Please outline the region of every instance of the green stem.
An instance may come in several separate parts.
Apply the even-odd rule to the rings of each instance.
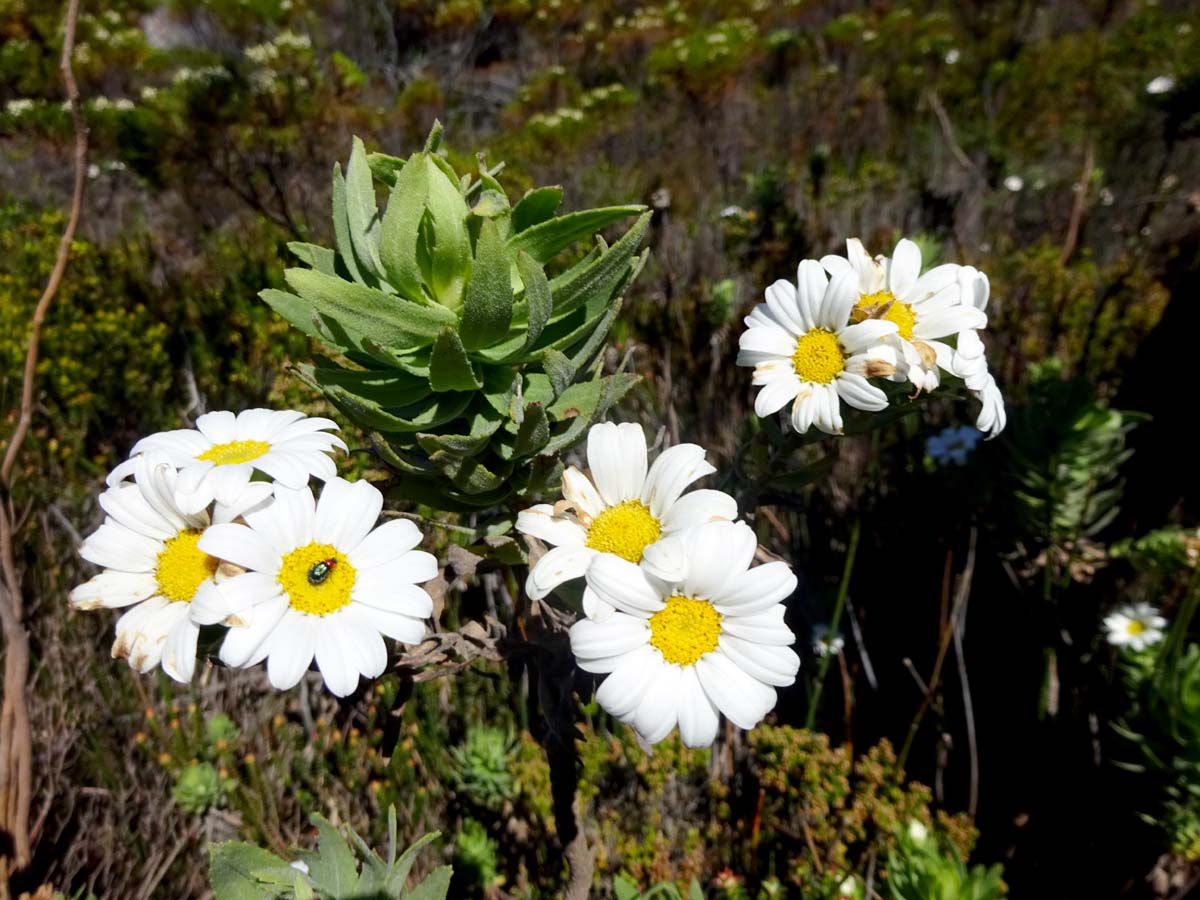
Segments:
[[[844,609],[861,530],[861,518],[856,516],[851,529],[849,543],[836,599],[829,625],[829,635],[831,640],[837,635],[841,617]],[[821,657],[813,690],[810,700],[805,726],[810,731],[814,726],[826,676],[833,657],[831,653]]]

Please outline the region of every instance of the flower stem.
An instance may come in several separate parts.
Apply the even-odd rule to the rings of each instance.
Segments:
[[[856,516],[851,529],[849,543],[836,599],[829,625],[829,633],[831,637],[836,636],[845,604],[861,531],[861,517]],[[811,731],[814,726],[826,676],[833,657],[832,653],[821,657],[813,690],[810,698],[805,727]]]

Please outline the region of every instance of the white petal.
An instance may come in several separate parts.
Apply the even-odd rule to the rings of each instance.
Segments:
[[[830,434],[839,435],[843,433],[843,423],[840,412],[840,401],[835,385],[831,384],[814,385],[814,398],[816,402],[816,413],[814,421],[818,428]]]
[[[570,628],[569,635],[572,652],[577,658],[584,659],[604,658],[625,654],[649,643],[650,629],[646,620],[620,612],[616,612],[603,622],[596,622],[585,618],[578,621]]]
[[[229,506],[236,505],[249,484],[255,468],[250,464],[245,464],[222,465],[211,469],[194,497],[214,498],[219,503]],[[181,503],[181,508],[189,512],[195,511],[194,504],[190,506]]]
[[[362,571],[396,559],[420,545],[423,536],[418,526],[412,520],[402,518],[387,521],[369,533],[347,556],[356,569]]]
[[[358,615],[380,633],[392,639],[406,644],[415,645],[423,641],[426,634],[426,625],[422,619],[401,613],[359,604],[353,604]]]
[[[190,523],[177,513],[168,520],[152,507],[145,496],[143,485],[125,482],[105,491],[99,496],[99,504],[112,520],[137,534],[157,540],[164,541],[175,536],[182,529],[188,527]]]
[[[568,512],[555,514],[553,506],[549,504],[539,504],[518,513],[515,528],[522,533],[537,538],[551,546],[570,546],[577,547],[586,545],[587,531],[574,515]]]
[[[680,737],[686,746],[698,748],[711,746],[716,737],[719,721],[718,712],[701,685],[694,667],[683,668],[678,687],[679,695],[677,705]]]
[[[817,314],[822,305],[828,285],[829,279],[821,264],[813,260],[804,260],[799,264],[797,273],[798,285],[797,294],[800,322],[803,327],[802,333],[817,327],[818,321]]]
[[[535,599],[543,599],[562,583],[584,576],[597,552],[587,547],[554,547],[542,556],[531,570],[527,578],[526,587],[528,594]]]
[[[593,621],[602,622],[608,619],[615,611],[614,607],[600,598],[590,587],[585,586],[582,599],[582,606],[585,616]],[[588,668],[589,671],[599,671],[593,668]],[[609,668],[602,671],[610,671]]]
[[[863,376],[850,372],[843,372],[835,380],[838,394],[851,406],[861,410],[870,411],[880,411],[886,408],[888,404],[888,397],[883,391],[869,383]]]
[[[259,572],[245,572],[216,584],[210,581],[204,583],[199,587],[190,604],[190,614],[193,621],[201,625],[226,623],[235,625],[247,622],[251,616],[253,608],[281,596],[282,588],[273,575]]]
[[[158,554],[163,550],[163,543],[136,533],[117,523],[110,521],[102,525],[84,541],[79,550],[82,558],[99,566],[124,572],[151,572],[156,568]]]
[[[961,266],[954,264],[942,264],[931,269],[919,277],[912,289],[907,295],[896,294],[897,298],[912,305],[919,305],[932,296],[939,293],[949,287],[957,287],[957,280]]]
[[[317,618],[290,610],[281,620],[268,639],[267,654],[267,673],[271,684],[278,690],[289,690],[297,684],[311,665],[316,649],[317,633],[320,628]]]
[[[801,381],[794,371],[783,371],[782,377],[778,377],[766,382],[755,398],[754,411],[761,419],[773,415],[794,399],[801,388]]]
[[[840,332],[847,324],[850,314],[859,298],[859,287],[858,278],[850,272],[843,272],[833,278],[827,290],[819,312],[817,324],[821,327],[834,332]]]
[[[381,609],[401,613],[421,619],[429,617],[433,608],[432,597],[415,583],[418,577],[427,573],[432,555],[419,551],[414,551],[396,560],[357,574],[351,594],[353,601]],[[436,574],[436,560],[432,569]],[[420,578],[422,582],[430,578]]]
[[[607,506],[613,506],[638,497],[647,471],[647,457],[645,437],[640,425],[629,423],[618,425],[611,423],[599,423],[589,430],[587,442],[587,457],[592,479],[598,492]]]
[[[326,482],[317,505],[314,538],[317,542],[330,544],[343,553],[350,553],[366,536],[375,527],[382,509],[383,497],[380,491],[366,481],[349,482],[339,478],[334,478]]]
[[[228,629],[219,654],[221,659],[226,665],[237,668],[241,668],[251,664],[260,648],[265,642],[284,615],[290,609],[287,598],[281,595],[254,606],[247,625]]]
[[[159,589],[154,575],[147,573],[130,573],[114,571],[105,571],[72,590],[68,598],[76,608],[85,610],[100,608],[120,608],[145,600],[157,593]]]
[[[316,506],[311,490],[307,487],[297,491],[277,484],[270,502],[246,511],[244,517],[250,528],[273,548],[274,553],[282,556],[314,541]]]
[[[860,239],[851,237],[847,242],[847,256],[851,269],[856,273],[861,284],[861,293],[873,293],[881,286],[878,282],[881,274],[878,266],[866,250]]]
[[[616,718],[623,719],[631,715],[640,704],[650,684],[663,665],[656,651],[645,645],[623,656],[621,664],[613,669],[596,691],[596,699],[600,706]]]
[[[855,354],[869,347],[882,343],[889,337],[897,333],[897,327],[895,323],[881,319],[869,319],[844,328],[838,333],[838,339],[848,353]]]
[[[773,689],[748,675],[720,651],[706,654],[699,659],[695,665],[696,674],[708,697],[721,712],[737,726],[744,729],[753,729],[774,706],[777,697]]]
[[[846,271],[855,271],[847,258],[832,254],[821,258],[819,262],[823,269],[832,277]]]
[[[777,687],[785,687],[793,684],[800,665],[799,656],[788,646],[772,646],[752,643],[725,633],[719,639],[720,649],[741,669],[752,677],[766,684]]]
[[[213,523],[229,523],[257,508],[264,506],[271,500],[274,490],[273,482],[251,481],[242,492],[237,501],[233,505],[216,504],[213,510],[212,519]]]
[[[687,596],[711,599],[722,594],[726,584],[743,576],[751,564],[758,545],[754,532],[746,523],[724,521],[701,525],[687,532],[688,556],[688,572],[683,584],[683,591]]]
[[[228,411],[213,411],[200,416],[196,420],[195,425],[197,430],[213,444],[221,444],[231,442],[236,439],[235,428],[235,414]]]
[[[765,610],[787,599],[795,591],[798,581],[788,564],[781,561],[774,561],[750,569],[729,580],[717,596],[712,598],[714,609],[727,616],[751,615]]]
[[[132,636],[129,646],[128,659],[130,666],[141,673],[149,672],[160,664],[168,639],[177,626],[186,622],[188,612],[187,604],[166,602],[163,606],[154,611],[141,620],[136,634]],[[152,607],[154,601],[148,601],[144,606],[148,608]]]
[[[612,554],[596,554],[586,572],[587,584],[601,600],[622,611],[636,615],[647,616],[664,608],[664,601],[647,579],[645,574],[638,565]]]
[[[909,294],[916,283],[920,274],[921,264],[921,255],[919,247],[912,241],[907,239],[901,239],[893,252],[888,272],[889,284],[889,289],[896,298],[902,298]]]
[[[797,336],[812,328],[811,324],[806,325],[803,314],[799,306],[796,286],[785,280],[777,280],[765,289],[765,297],[766,305],[780,325],[793,336]]]
[[[705,461],[705,450],[696,444],[680,444],[664,450],[655,460],[648,473],[642,490],[641,499],[649,508],[652,514],[661,521],[669,514],[671,508],[686,488],[695,481],[716,471],[715,467]]]
[[[933,339],[945,337],[966,330],[985,327],[987,322],[985,314],[973,308],[964,306],[956,306],[939,312],[920,316],[914,325],[913,336],[920,339]]]
[[[671,534],[645,548],[639,565],[645,574],[658,579],[668,585],[680,584],[686,576],[688,565],[686,544],[680,536]],[[676,504],[675,509],[679,508],[680,504]]]
[[[645,741],[651,744],[657,743],[666,737],[676,725],[678,712],[679,690],[682,674],[682,668],[672,665],[664,665],[647,688],[633,716],[633,726]]]
[[[270,476],[278,483],[291,489],[300,489],[307,485],[309,478],[309,467],[305,456],[274,448],[252,462],[254,467]]]
[[[664,532],[669,534],[691,527],[717,521],[734,521],[738,514],[736,500],[726,492],[710,489],[700,489],[689,492],[676,501],[662,523]]]
[[[747,365],[742,360],[745,353],[753,352],[774,357],[789,358],[795,351],[796,339],[782,328],[763,327],[748,330],[742,333],[739,338],[739,365]]]
[[[321,635],[316,646],[316,663],[328,690],[336,696],[344,697],[356,691],[360,678],[360,662],[366,649],[358,644],[358,632],[351,628],[337,615],[325,616],[321,624]]]
[[[199,549],[212,556],[235,564],[247,569],[275,575],[279,571],[282,561],[280,553],[258,533],[245,525],[230,523],[210,526],[202,535],[198,544]]]
[[[164,672],[174,680],[184,683],[191,681],[195,672],[199,628],[185,615],[174,627],[168,635],[162,651],[161,666]]]
[[[723,619],[722,624],[723,632],[754,643],[775,646],[788,646],[795,642],[794,636],[783,620],[784,610],[783,605],[776,605],[765,611],[749,615],[728,616]]]
[[[565,498],[573,506],[584,521],[588,522],[597,516],[605,509],[606,505],[593,484],[587,477],[574,466],[570,466],[564,472],[562,478],[562,492]]]
[[[793,403],[790,419],[793,430],[800,434],[806,433],[812,425],[815,417],[816,408],[814,384],[805,384]]]
[[[348,646],[354,648],[354,653],[351,658],[362,676],[369,679],[378,678],[387,668],[387,648],[379,629],[374,627],[370,608],[352,603],[327,618],[336,618],[351,637],[351,642]]]

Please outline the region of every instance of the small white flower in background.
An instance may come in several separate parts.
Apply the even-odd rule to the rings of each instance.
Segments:
[[[415,549],[423,537],[415,524],[407,519],[391,520],[375,528],[384,501],[380,491],[365,481],[349,482],[337,477],[327,480],[317,502],[308,486],[298,490],[277,485],[272,499],[243,514],[245,524],[215,524],[200,537],[199,549],[248,570],[210,586],[197,596],[191,611],[195,623],[231,625],[220,650],[220,659],[232,667],[248,667],[266,660],[269,680],[278,690],[294,687],[315,660],[330,692],[343,697],[355,691],[360,677],[377,678],[386,668],[387,652],[383,635],[411,645],[422,641],[433,604],[430,594],[416,585],[434,579],[439,568],[433,555]]]
[[[944,57],[944,60],[947,65],[954,65],[960,60],[960,51],[956,48],[952,48],[947,51]]]
[[[982,308],[966,301],[961,275],[963,267],[955,264],[940,265],[922,274],[921,250],[915,242],[905,239],[899,241],[890,258],[882,256],[872,258],[857,238],[847,240],[847,257],[828,255],[820,263],[835,279],[847,273],[853,275],[856,298],[851,314],[852,319],[859,322],[886,321],[898,326],[895,339],[900,349],[900,366],[894,380],[907,380],[919,390],[932,391],[940,384],[939,367],[947,368],[953,348],[940,340],[962,332],[986,327],[987,318]]]
[[[1017,175],[1010,175],[1004,178],[1003,183],[1004,187],[1011,192],[1016,193],[1021,191],[1024,187],[1024,179]]]
[[[926,453],[941,467],[952,463],[961,466],[965,464],[969,455],[976,447],[981,437],[981,431],[967,426],[952,426],[943,429],[935,435],[928,437],[926,441]]]
[[[89,179],[96,179],[101,173],[101,169],[99,165],[95,163],[92,163],[88,165],[86,173]]]
[[[191,602],[206,586],[211,586],[219,561],[197,547],[202,533],[211,523],[208,510],[188,514],[177,506],[174,492],[175,470],[163,457],[148,455],[138,457],[134,466],[135,481],[115,485],[101,494],[99,502],[107,514],[105,522],[83,542],[79,555],[105,570],[70,593],[70,602],[78,609],[133,607],[117,621],[113,658],[126,657],[133,668],[144,674],[159,665],[173,680],[189,681],[194,673],[198,630],[189,617]],[[214,511],[217,521],[230,521],[241,509],[219,507]]]
[[[1104,619],[1104,625],[1107,630],[1107,640],[1112,646],[1127,647],[1137,652],[1162,641],[1167,622],[1157,609],[1147,603],[1142,602],[1121,607]]]
[[[515,528],[553,547],[532,567],[527,580],[527,593],[540,600],[566,581],[583,577],[594,558],[605,552],[642,566],[651,574],[669,579],[677,577],[682,552],[676,537],[689,528],[706,522],[737,519],[736,500],[717,490],[684,491],[695,481],[716,471],[705,459],[705,449],[693,444],[682,444],[663,450],[649,467],[645,436],[640,424],[599,423],[589,430],[586,451],[589,469],[587,475],[571,465],[562,476],[563,500],[556,504],[540,504],[519,513]],[[585,588],[583,609],[590,618],[603,618],[612,613],[612,607]]]
[[[776,688],[793,684],[800,660],[791,647],[795,638],[784,622],[784,602],[798,583],[786,562],[772,562],[751,568],[758,544],[753,530],[743,523],[717,522],[691,528],[680,540],[685,574],[673,583],[650,577],[636,565],[609,553],[596,558],[587,571],[588,586],[617,611],[601,622],[583,618],[570,628],[571,648],[581,669],[607,675],[595,694],[598,703],[613,716],[633,727],[641,739],[652,745],[662,740],[678,725],[681,740],[690,747],[709,747],[717,734],[719,712],[743,730],[755,727],[776,704]]]
[[[5,108],[7,114],[15,118],[33,110],[35,106],[35,101],[30,98],[18,98],[7,101]]]
[[[1103,206],[1111,206],[1115,200],[1114,192],[1107,186],[1100,189],[1100,199]]]
[[[210,412],[196,419],[196,428],[161,432],[142,439],[131,449],[131,459],[114,468],[107,481],[113,486],[129,474],[139,453],[154,452],[164,455],[180,471],[176,486],[179,508],[189,513],[201,510],[214,501],[228,505],[238,502],[256,470],[264,472],[285,488],[305,488],[311,475],[326,482],[336,475],[336,467],[329,455],[334,448],[347,449],[340,438],[323,432],[338,426],[327,418],[311,418],[292,410],[249,409],[236,414],[226,411]]]
[[[748,329],[739,338],[738,366],[754,367],[753,384],[762,387],[755,400],[755,413],[766,418],[791,403],[790,425],[799,434],[814,426],[829,434],[842,434],[841,401],[861,410],[876,412],[886,408],[888,401],[883,391],[868,382],[867,377],[892,376],[897,372],[897,353],[886,341],[897,333],[897,323],[876,318],[852,323],[851,316],[859,299],[858,274],[848,270],[837,273],[831,280],[819,262],[807,259],[799,264],[796,285],[780,279],[765,290],[765,302],[757,306],[745,320]]]
[[[849,876],[840,883],[839,890],[839,896],[856,900],[862,897],[862,892],[858,879],[854,876]]]
[[[916,819],[911,819],[908,828],[908,835],[911,841],[916,844],[924,844],[928,837],[928,829],[923,823]]]
[[[812,650],[818,657],[840,656],[844,649],[844,639],[841,634],[831,635],[828,625],[818,624],[813,628],[812,637]]]
[[[1152,95],[1162,94],[1171,91],[1175,85],[1174,79],[1169,76],[1157,76],[1145,85],[1145,92]]]

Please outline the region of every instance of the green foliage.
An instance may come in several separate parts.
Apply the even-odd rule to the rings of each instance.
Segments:
[[[202,762],[187,766],[178,773],[172,795],[176,803],[188,814],[199,814],[223,802],[225,791],[218,770],[210,763]]]
[[[468,878],[477,885],[486,889],[503,883],[503,876],[498,873],[498,847],[483,825],[475,819],[467,819],[455,839],[455,856],[456,872]]]
[[[1028,401],[1011,415],[1004,438],[1010,453],[1009,476],[1014,483],[1014,497],[1024,529],[1044,545],[1059,548],[1096,535],[1117,516],[1124,484],[1119,475],[1120,466],[1132,455],[1125,438],[1141,417],[1113,409],[1096,399],[1093,385],[1082,379],[1062,380],[1056,367],[1050,366],[1030,385]]]
[[[635,883],[619,875],[613,880],[613,890],[617,900],[654,900],[659,897],[663,900],[703,900],[704,896],[699,881],[691,880],[686,898],[672,882],[665,882],[655,885],[644,892],[640,891]]]
[[[1000,865],[967,867],[956,848],[950,845],[944,853],[935,837],[927,836],[919,840],[904,834],[888,853],[886,873],[887,896],[895,900],[997,900],[1007,894]]]
[[[624,205],[555,215],[562,190],[546,188],[530,192],[513,208],[495,176],[498,168],[460,177],[436,151],[442,134],[438,125],[423,150],[405,160],[368,154],[357,139],[344,175],[334,166],[333,210],[336,251],[304,243],[291,248],[311,269],[289,268],[284,276],[293,293],[267,289],[262,298],[295,327],[337,351],[353,368],[327,358],[303,368],[304,377],[354,423],[377,434],[375,448],[399,472],[400,489],[444,510],[490,507],[513,495],[535,496],[557,471],[559,453],[573,445],[637,380],[623,373],[602,377],[600,354],[625,290],[645,260],[637,251],[649,222],[648,213],[611,246],[598,237],[593,250],[555,276],[544,268],[566,249],[642,209]],[[390,198],[381,216],[374,193],[377,179],[390,187]]]
[[[1185,529],[1175,526],[1169,526],[1149,532],[1140,538],[1128,538],[1113,544],[1109,550],[1111,557],[1128,559],[1138,570],[1147,571],[1169,576],[1187,572],[1195,565],[1197,554],[1200,549],[1200,540],[1195,529]]]
[[[497,810],[514,795],[514,784],[510,770],[514,760],[515,742],[512,734],[502,729],[486,726],[476,726],[469,729],[463,743],[450,751],[454,767],[451,778],[454,789],[471,803],[488,810]]]
[[[452,870],[447,866],[438,868],[410,888],[406,885],[419,850],[437,837],[436,833],[425,836],[398,855],[395,809],[388,808],[389,834],[386,858],[378,855],[350,828],[349,833],[354,849],[328,820],[315,813],[311,819],[319,834],[318,850],[298,853],[298,861],[292,864],[252,844],[232,841],[210,845],[210,880],[215,900],[384,900],[446,900]]]

